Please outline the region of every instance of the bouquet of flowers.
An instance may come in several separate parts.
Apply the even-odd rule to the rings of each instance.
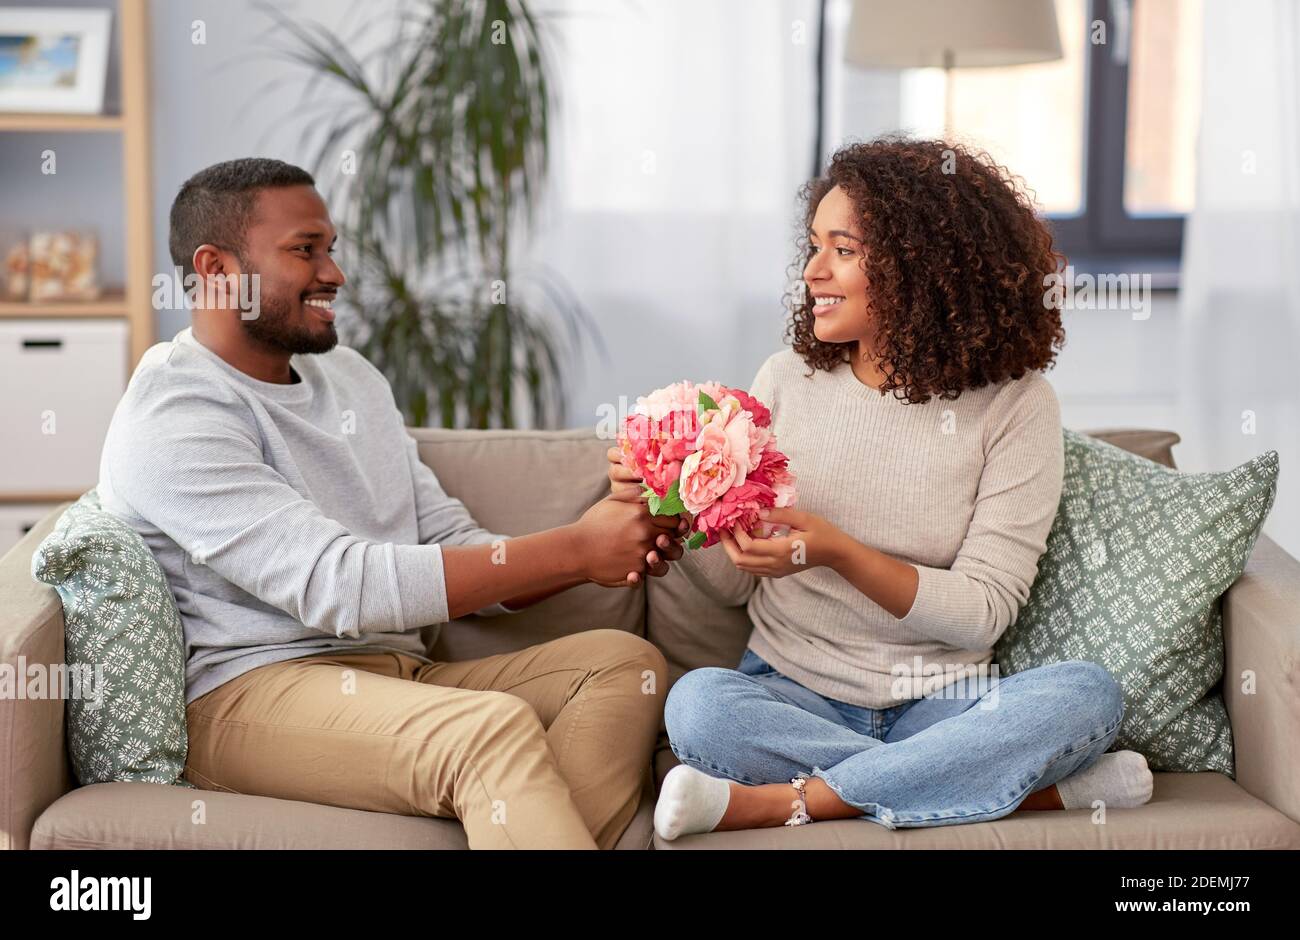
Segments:
[[[719,542],[719,534],[741,526],[747,534],[757,525],[761,509],[792,506],[796,497],[793,474],[788,470],[788,458],[777,449],[769,408],[746,392],[711,382],[696,385],[684,380],[640,398],[620,429],[618,440],[622,465],[642,477],[652,515],[690,514],[692,532],[686,543],[689,548],[707,547]]]

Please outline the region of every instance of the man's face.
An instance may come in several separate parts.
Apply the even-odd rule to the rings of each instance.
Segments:
[[[346,279],[331,256],[336,233],[323,200],[311,185],[263,189],[257,193],[254,216],[247,230],[240,264],[244,273],[260,275],[260,303],[257,317],[239,320],[247,336],[262,346],[291,354],[324,353],[338,344],[332,305],[335,295]]]

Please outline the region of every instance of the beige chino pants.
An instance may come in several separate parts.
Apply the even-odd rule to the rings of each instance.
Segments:
[[[460,662],[426,663],[398,652],[315,655],[254,668],[193,701],[187,708],[189,748],[184,777],[196,787],[399,814],[459,818],[472,848],[613,848],[635,813],[660,724],[668,676],[664,658],[654,644],[624,630],[600,629],[571,635],[514,652]]]

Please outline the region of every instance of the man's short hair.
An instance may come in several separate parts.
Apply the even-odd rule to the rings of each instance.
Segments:
[[[183,184],[171,207],[170,218],[169,248],[173,264],[181,267],[185,277],[194,274],[193,257],[199,245],[212,244],[233,251],[242,263],[247,229],[252,219],[257,192],[262,189],[314,184],[314,178],[303,169],[279,160],[263,158],[243,158],[215,164],[198,172]]]

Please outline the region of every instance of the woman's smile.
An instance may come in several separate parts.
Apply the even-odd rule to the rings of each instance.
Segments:
[[[845,299],[844,295],[814,295],[814,301],[812,309],[814,316],[824,316],[839,308]]]

